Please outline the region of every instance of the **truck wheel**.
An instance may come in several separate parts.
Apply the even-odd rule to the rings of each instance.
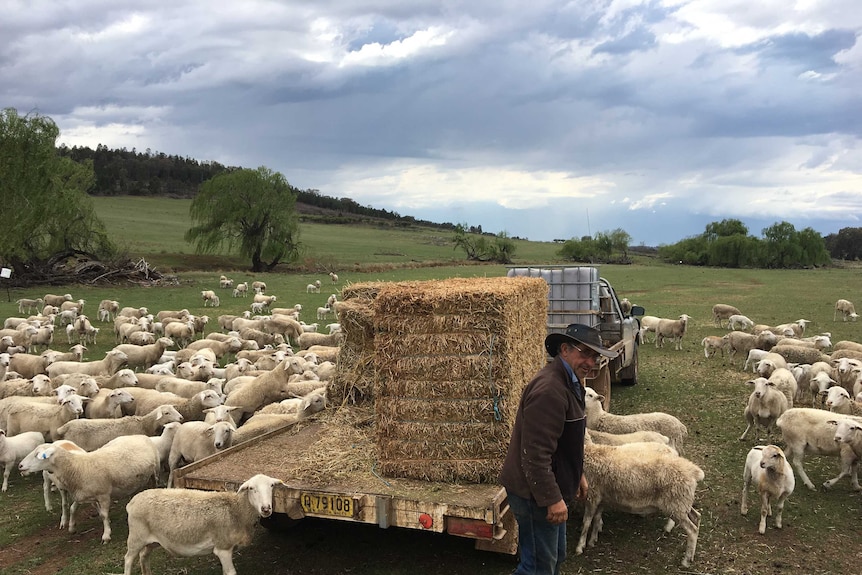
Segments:
[[[631,364],[620,372],[620,381],[621,385],[630,386],[638,384],[638,350],[639,346],[635,343],[633,350],[633,358]]]

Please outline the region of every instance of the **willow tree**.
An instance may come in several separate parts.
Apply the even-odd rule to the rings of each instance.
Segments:
[[[3,224],[0,228],[0,258],[20,275],[25,275],[35,263],[78,253],[99,257],[111,256],[113,247],[106,234],[104,226],[95,214],[92,202],[87,193],[95,181],[92,162],[78,163],[58,155],[56,148],[59,130],[51,118],[34,113],[21,117],[13,107],[0,111],[0,187],[7,209]]]
[[[193,225],[185,234],[185,240],[195,245],[196,253],[214,253],[224,249],[232,251],[237,248],[240,255],[250,259],[253,272],[270,271],[279,263],[294,261],[298,256],[298,222],[295,211],[296,191],[286,180],[283,175],[260,166],[256,170],[242,169],[220,174],[203,183],[190,208],[190,215]]]

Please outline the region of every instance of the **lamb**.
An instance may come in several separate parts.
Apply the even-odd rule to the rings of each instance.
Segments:
[[[768,354],[771,353],[768,351],[755,348],[749,350],[746,360],[743,366],[743,371],[747,371],[750,365],[752,372],[756,372],[760,361]],[[784,361],[782,356],[782,361]]]
[[[730,330],[747,331],[753,329],[755,324],[752,320],[745,316],[740,314],[733,314],[728,319],[728,329]]]
[[[260,517],[269,517],[272,513],[273,488],[282,482],[269,476],[257,474],[241,485],[236,493],[210,492],[182,489],[151,489],[135,495],[127,505],[129,532],[124,563],[124,575],[131,575],[134,561],[138,558],[142,572],[146,575],[150,573],[149,556],[151,550],[157,543],[174,555],[185,556],[201,555],[209,550],[220,559],[224,575],[236,575],[232,559],[234,548],[250,544],[254,528]]]
[[[758,530],[760,534],[764,534],[766,529],[767,516],[773,515],[772,503],[775,502],[774,524],[777,529],[782,529],[782,513],[785,501],[793,493],[795,486],[795,479],[791,465],[787,460],[783,451],[775,445],[753,447],[747,455],[743,473],[743,484],[740,511],[742,515],[746,515],[748,511],[747,497],[749,486],[754,483],[761,499],[760,521]]]
[[[249,287],[247,282],[244,282],[237,284],[232,296],[236,297],[245,297],[248,295]]]
[[[1,491],[5,493],[8,489],[8,481],[12,468],[17,466],[20,461],[29,453],[39,445],[44,442],[44,438],[41,433],[33,431],[21,433],[12,437],[7,437],[5,429],[0,429],[0,460],[4,465],[4,471]]]
[[[655,431],[668,437],[670,441],[669,445],[681,453],[684,441],[687,436],[686,426],[678,419],[672,415],[662,412],[642,413],[627,415],[619,415],[605,412],[603,405],[604,397],[590,387],[586,387],[585,397],[587,429],[616,433],[627,433],[644,430]]]
[[[704,349],[704,354],[707,359],[715,355],[716,352],[720,352],[723,357],[724,355],[724,351],[728,346],[728,341],[722,337],[718,336],[707,336],[702,339],[701,344]]]
[[[304,332],[299,335],[298,340],[299,347],[302,349],[307,349],[314,345],[333,347],[338,347],[344,338],[344,334],[339,332],[330,335],[311,332],[306,333]]]
[[[58,435],[62,438],[73,442],[87,451],[92,451],[106,444],[119,436],[140,434],[148,436],[157,435],[166,423],[182,421],[182,416],[173,405],[163,405],[142,416],[126,416],[116,419],[79,419],[70,421],[58,429]]]
[[[790,405],[786,396],[775,383],[764,378],[760,377],[745,383],[754,387],[744,410],[744,417],[747,423],[747,427],[739,439],[741,441],[745,440],[750,430],[760,425],[769,433],[773,426],[781,415],[788,410]]]
[[[55,362],[49,365],[46,370],[48,375],[52,378],[60,374],[75,373],[80,373],[90,375],[112,375],[124,367],[129,357],[121,351],[114,350],[110,350],[102,360],[86,362],[71,362],[65,361]]]
[[[332,310],[330,306],[326,305],[327,306],[319,307],[317,309],[317,320],[324,320],[328,317]]]
[[[61,295],[47,294],[41,298],[46,306],[47,305],[58,307],[66,301],[73,301],[72,295],[67,293],[68,294]]]
[[[233,287],[234,283],[232,279],[230,279],[224,275],[221,275],[219,280],[219,284],[220,288],[224,289],[228,289]]]
[[[38,310],[44,306],[44,302],[42,298],[31,299],[29,298],[22,298],[16,301],[18,308],[19,313],[23,315],[25,313],[30,314],[34,310]]]
[[[306,290],[307,293],[320,293],[320,284],[319,280],[307,285]]]
[[[337,274],[333,272],[329,272],[329,276],[331,280],[332,283],[334,284],[338,283],[339,279],[338,275]]]
[[[722,322],[729,319],[732,315],[743,315],[736,307],[726,304],[715,304],[712,308],[713,318],[714,324],[719,327],[723,327]]]
[[[79,503],[95,502],[103,523],[102,542],[108,542],[111,538],[111,529],[109,515],[111,499],[126,496],[139,491],[157,478],[160,464],[157,449],[147,436],[133,435],[119,438],[92,452],[73,454],[62,448],[51,445],[35,449],[19,465],[20,470],[29,472],[43,470],[53,473],[62,484],[73,500],[70,511],[69,531],[75,533],[75,513]]]
[[[341,324],[339,323],[330,323],[325,326],[329,334],[331,334],[342,331],[341,330]]]
[[[83,405],[90,399],[76,394],[69,394],[56,404],[49,404],[28,402],[12,405],[8,410],[6,416],[6,432],[10,437],[27,431],[36,431],[41,433],[52,441],[61,438],[58,429],[66,423],[83,416]]]
[[[235,425],[227,421],[223,421],[212,424],[201,421],[190,421],[182,424],[177,432],[171,447],[168,460],[169,474],[166,487],[172,487],[174,471],[183,464],[187,464],[209,456],[232,445],[233,434],[236,430]]]
[[[787,457],[796,472],[806,486],[811,490],[816,489],[803,468],[804,454],[839,456],[842,464],[841,474],[823,483],[823,487],[827,489],[849,474],[854,489],[862,491],[862,486],[859,485],[856,466],[857,458],[851,449],[842,446],[834,440],[833,430],[827,422],[836,418],[835,414],[824,410],[809,408],[791,408],[779,417],[776,424],[781,431]]]
[[[619,509],[626,512],[644,515],[659,512],[671,518],[664,530],[669,531],[675,522],[681,525],[687,536],[687,544],[682,563],[683,567],[689,567],[694,558],[698,535],[700,514],[693,507],[698,482],[704,479],[704,472],[692,462],[676,455],[648,449],[632,450],[631,446],[643,444],[631,444],[626,448],[588,443],[585,447],[584,473],[589,483],[581,532],[575,553],[582,554],[589,534],[589,545],[594,546],[602,525],[602,512],[604,507]]]
[[[848,318],[852,321],[856,321],[858,315],[855,311],[854,304],[848,300],[844,299],[840,299],[836,301],[833,317],[833,321],[837,321],[837,317],[838,313],[841,313],[843,322],[847,322]]]
[[[678,320],[661,319],[656,327],[656,347],[663,347],[663,342],[665,338],[671,338],[675,344],[675,349],[682,350],[682,339],[685,334],[687,324],[691,317],[686,314],[681,314]]]

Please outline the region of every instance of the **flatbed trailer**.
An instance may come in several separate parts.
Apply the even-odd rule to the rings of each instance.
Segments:
[[[273,511],[295,519],[314,517],[376,525],[382,528],[397,527],[442,533],[475,539],[477,549],[512,554],[517,552],[517,525],[507,502],[505,489],[500,485],[429,481],[383,477],[376,474],[373,469],[352,473],[337,479],[301,480],[302,474],[293,455],[315,447],[326,427],[320,423],[311,423],[298,430],[292,426],[281,428],[237,445],[176,470],[174,476],[174,487],[219,491],[234,491],[245,481],[259,472],[284,481],[273,493]]]

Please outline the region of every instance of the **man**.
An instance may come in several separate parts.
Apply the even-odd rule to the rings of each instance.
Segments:
[[[519,548],[520,562],[513,575],[558,575],[566,553],[566,522],[568,518],[568,503],[585,499],[588,486],[583,474],[584,440],[586,427],[583,380],[596,368],[600,356],[614,358],[618,354],[603,347],[598,329],[581,324],[570,324],[563,333],[552,333],[545,338],[545,348],[553,360],[536,374],[523,392],[507,454],[499,480],[507,490],[508,500],[519,526]]]

